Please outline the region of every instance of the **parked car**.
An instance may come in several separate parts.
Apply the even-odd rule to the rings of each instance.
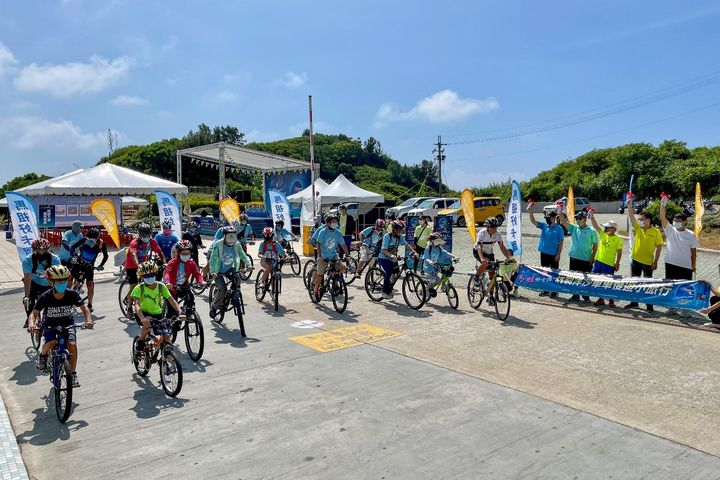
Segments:
[[[386,209],[386,214],[390,213],[394,213],[397,219],[404,220],[408,212],[419,205],[423,201],[433,198],[434,197],[416,197],[405,200],[402,204],[397,206]]]
[[[583,209],[583,208],[590,207],[590,201],[585,197],[575,197],[574,201],[575,205],[575,211],[577,212]],[[552,205],[545,206],[543,209],[545,214],[556,210],[556,206],[554,202]],[[564,199],[558,199],[556,203],[561,201]]]
[[[414,208],[407,212],[407,216],[429,216],[434,219],[440,211],[446,209],[455,202],[459,202],[459,198],[430,198],[418,204],[416,208]]]
[[[487,219],[493,217],[497,219],[499,224],[503,224],[505,217],[505,213],[504,206],[499,197],[474,197],[475,224],[481,224]],[[443,211],[439,214],[453,214],[454,224],[460,227],[465,227],[467,223],[459,200]]]
[[[350,203],[346,203],[347,211],[348,215],[353,216],[357,220],[358,218],[359,204],[355,202]],[[335,215],[339,215],[339,205],[332,208],[329,212]]]

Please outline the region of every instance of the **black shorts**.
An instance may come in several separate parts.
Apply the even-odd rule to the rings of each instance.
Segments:
[[[126,268],[125,271],[128,280],[130,284],[138,284],[137,268]]]
[[[687,268],[665,263],[665,279],[682,280],[692,280],[693,274],[692,269]]]
[[[79,273],[83,272],[84,274],[83,278],[87,282],[94,282],[94,272],[95,270],[93,265],[86,264],[82,265],[76,263],[71,271],[71,276],[75,278],[79,278]]]
[[[29,307],[32,309],[39,296],[52,288],[50,285],[44,286],[38,284],[34,282],[31,282],[30,292],[29,293],[29,297],[31,300]],[[29,315],[32,312],[28,310],[27,314]]]
[[[652,266],[650,265],[643,264],[632,259],[631,268],[631,277],[639,277],[652,278]]]
[[[592,271],[592,265],[588,261],[570,257],[569,270],[574,271],[588,273]]]
[[[483,253],[483,258],[487,260],[488,262],[492,262],[495,261],[495,257],[494,253]],[[482,262],[482,261],[479,254],[477,249],[474,248],[472,251],[473,251],[473,255],[478,262]]]
[[[541,266],[544,267],[549,267],[555,269],[559,269],[559,262],[555,262],[555,257],[557,256],[544,253],[541,252],[540,256],[541,258]]]

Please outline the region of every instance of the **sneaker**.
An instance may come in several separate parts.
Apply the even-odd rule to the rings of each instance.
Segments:
[[[28,320],[26,319],[22,328],[25,329],[27,329],[29,327]]]
[[[73,388],[78,388],[81,386],[76,373],[74,371],[71,375],[72,384]]]
[[[720,323],[716,323],[708,322],[706,323],[704,323],[703,326],[708,327],[720,329]]]
[[[640,305],[636,302],[631,302],[624,306],[624,308],[629,308],[627,309],[634,308],[638,308],[639,306]]]
[[[578,301],[580,300],[580,296],[578,295],[572,295],[569,300],[572,301]]]
[[[558,297],[558,293],[556,292],[551,292],[549,295],[550,298],[554,299]]]
[[[88,303],[88,305],[87,306],[89,311],[92,312],[94,311],[92,304]]]
[[[388,300],[393,298],[393,294],[391,293],[383,293],[383,298]]]
[[[646,308],[648,312],[654,312],[654,308],[653,305],[646,305]]]
[[[40,355],[37,362],[36,366],[37,370],[38,370],[42,371],[47,370],[48,364],[48,356],[44,356]]]
[[[605,303],[604,299],[600,298],[594,302],[595,307],[596,306],[604,306],[605,304]]]
[[[550,294],[550,292],[546,291],[544,291],[540,293],[539,296],[549,296]]]
[[[431,288],[429,291],[430,297],[435,298],[437,295],[437,291],[435,289]]]
[[[616,305],[614,301],[615,300],[609,300],[608,302],[608,306],[613,308],[617,306]]]
[[[211,306],[209,312],[209,316],[213,319],[216,317],[217,313],[217,312],[214,306]]]

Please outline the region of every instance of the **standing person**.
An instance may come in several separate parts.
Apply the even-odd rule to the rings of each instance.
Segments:
[[[652,216],[647,211],[643,210],[639,215],[639,220],[636,218],[632,208],[627,208],[627,215],[631,222],[634,235],[634,240],[631,257],[631,277],[639,277],[652,278],[653,271],[657,269],[658,261],[662,250],[663,240],[660,230],[652,225]],[[637,302],[629,302],[624,308],[636,308],[639,306]],[[648,312],[654,312],[653,305],[647,304],[646,307]]]
[[[384,233],[385,221],[382,219],[377,219],[374,227],[368,227],[359,234],[361,244],[360,249],[360,261],[355,276],[356,278],[360,278],[365,267],[373,258],[377,258]]]
[[[90,312],[94,312],[92,304],[94,296],[94,270],[102,271],[108,259],[108,255],[105,242],[100,237],[100,233],[97,228],[93,228],[87,233],[87,237],[83,238],[73,246],[73,249],[79,249],[79,257],[81,262],[76,263],[72,268],[71,272],[76,278],[82,268],[88,291],[87,300],[87,307]],[[99,266],[95,267],[95,263],[100,253],[104,256]]]
[[[45,275],[45,271],[52,266],[61,264],[61,260],[56,255],[49,251],[50,247],[48,240],[41,238],[35,240],[31,243],[32,255],[25,258],[22,263],[23,274],[24,293],[23,304],[28,316],[32,311],[35,303],[40,295],[51,289],[49,282]],[[27,318],[22,328],[28,328]]]
[[[609,275],[613,275],[619,270],[623,246],[622,239],[616,235],[617,227],[617,223],[611,220],[601,226],[596,221],[591,211],[589,215],[593,226],[599,236],[599,243],[592,272],[598,274]],[[595,303],[596,306],[601,306],[605,304],[604,298],[599,298]],[[607,304],[611,307],[615,307],[614,300],[609,300]]]
[[[138,226],[138,236],[131,241],[127,250],[127,254],[124,266],[129,284],[130,289],[127,296],[128,315],[131,319],[133,315],[133,304],[131,298],[131,294],[138,282],[138,277],[137,273],[138,265],[148,260],[148,256],[152,252],[156,253],[161,257],[163,264],[165,259],[161,249],[157,243],[151,236],[151,228],[149,224],[143,223]]]
[[[379,256],[379,263],[384,273],[383,292],[383,297],[388,300],[393,298],[390,281],[392,274],[397,268],[397,263],[399,258],[398,251],[400,246],[405,246],[406,249],[415,254],[413,249],[407,242],[403,233],[405,226],[402,221],[396,220],[391,223],[391,233],[386,233],[382,240],[381,249]]]
[[[557,213],[553,211],[545,215],[545,223],[536,222],[532,209],[529,210],[529,217],[532,224],[538,228],[541,232],[538,250],[539,250],[541,259],[541,266],[555,269],[559,269],[559,264],[563,247],[564,235],[564,231],[557,223]],[[542,291],[539,296],[550,296],[550,298],[557,298],[557,292]]]
[[[392,224],[396,219],[397,221],[396,214],[393,212],[386,212],[385,216],[385,220],[386,224],[385,231],[386,234],[392,232]]]
[[[420,223],[416,227],[414,231],[414,247],[416,251],[421,257],[428,245],[428,237],[432,232],[432,226],[430,222],[431,217],[427,215],[420,216]]]
[[[191,221],[188,225],[187,230],[182,236],[182,240],[186,240],[190,242],[192,246],[192,253],[191,253],[193,261],[199,266],[199,250],[204,248],[201,235],[198,229],[198,225],[195,221]]]
[[[74,221],[72,224],[71,229],[64,232],[62,236],[61,247],[58,255],[62,264],[63,265],[69,268],[71,267],[70,261],[73,255],[72,249],[74,245],[84,237],[83,232],[82,234],[83,223],[79,221]]]
[[[693,274],[696,270],[697,249],[699,245],[698,239],[694,232],[687,230],[687,216],[682,213],[674,215],[672,225],[668,222],[666,214],[666,199],[661,200],[660,215],[659,213],[661,225],[667,239],[667,252],[665,258],[665,278],[676,280],[692,280]],[[668,315],[672,315],[677,313],[675,309],[668,309]]]
[[[353,216],[348,214],[346,205],[342,204],[338,209],[339,214],[338,219],[339,230],[343,237],[346,247],[349,249],[351,243],[356,231],[356,221]],[[341,257],[342,259],[342,252]]]
[[[591,272],[597,252],[598,246],[598,233],[587,225],[587,211],[582,210],[575,213],[575,221],[578,223],[569,223],[565,214],[561,212],[560,220],[563,227],[569,231],[572,240],[572,244],[569,253],[570,260],[569,269],[572,271],[587,273]],[[569,299],[576,302],[580,299],[579,295],[574,295]],[[589,296],[583,296],[584,301],[590,301]]]
[[[162,231],[155,236],[155,240],[160,247],[165,258],[169,261],[173,256],[174,251],[173,247],[181,240],[172,232],[172,222],[167,219],[161,223]]]

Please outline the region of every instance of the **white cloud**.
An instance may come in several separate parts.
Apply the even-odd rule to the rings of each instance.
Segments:
[[[291,71],[287,71],[281,78],[277,79],[272,83],[283,86],[290,89],[298,88],[304,85],[307,81],[307,74],[304,72],[298,74]]]
[[[132,59],[128,57],[120,57],[110,61],[100,56],[95,55],[90,58],[88,63],[81,63],[75,62],[57,65],[40,65],[33,63],[23,68],[15,79],[14,84],[17,89],[28,92],[46,92],[58,97],[67,97],[78,94],[97,92],[105,89],[117,83],[127,75],[133,63]]]
[[[225,90],[218,93],[213,96],[213,100],[220,103],[237,101],[240,97],[240,95],[232,91],[228,90]]]
[[[147,100],[136,96],[120,95],[111,100],[110,102],[112,105],[125,107],[126,106],[138,106],[143,105],[148,103]]]
[[[66,147],[82,150],[93,150],[103,147],[106,143],[106,132],[86,133],[79,127],[67,120],[54,121],[39,117],[31,116],[19,116],[0,120],[0,138],[19,150],[42,149],[54,149]]]
[[[462,120],[476,114],[489,112],[499,108],[499,103],[493,96],[483,99],[461,98],[457,93],[451,90],[442,90],[428,97],[420,99],[412,109],[403,111],[393,103],[386,103],[381,105],[376,114],[376,126],[382,126],[391,122],[409,120],[424,120],[433,123],[444,123]]]
[[[18,63],[11,50],[0,41],[0,77],[9,72],[12,68],[12,67]]]

